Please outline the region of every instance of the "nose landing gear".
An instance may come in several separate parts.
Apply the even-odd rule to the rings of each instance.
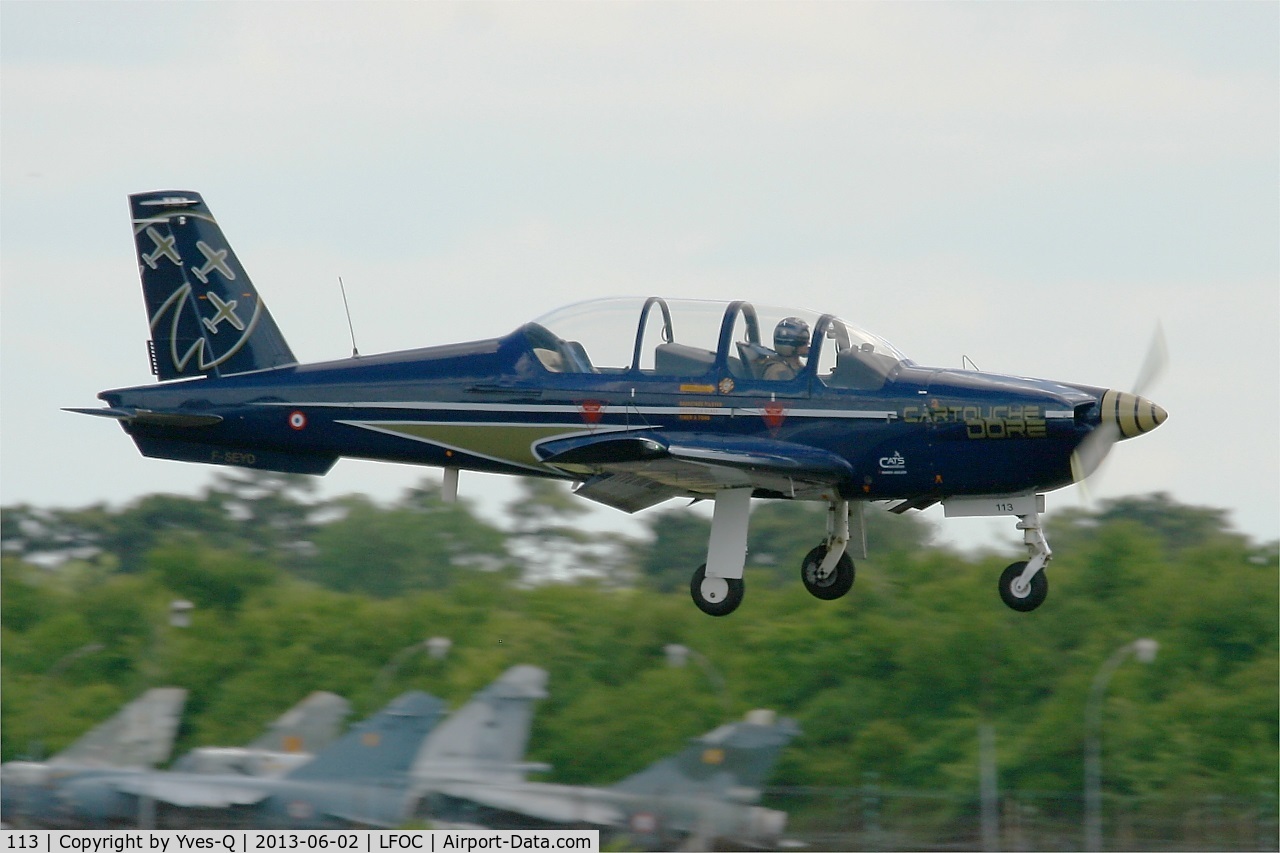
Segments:
[[[1047,597],[1048,581],[1043,570],[1053,555],[1041,527],[1040,515],[1044,510],[1044,496],[1025,492],[1019,495],[945,499],[943,503],[947,517],[977,517],[1015,515],[1018,519],[1017,528],[1022,531],[1029,558],[1009,565],[1001,574],[998,584],[1000,597],[1008,607],[1021,612],[1029,612],[1039,607]]]
[[[1040,606],[1048,595],[1048,581],[1043,569],[1053,554],[1043,534],[1038,513],[1033,511],[1026,515],[1020,515],[1017,527],[1024,532],[1024,543],[1028,549],[1030,560],[1012,563],[1002,572],[998,585],[1001,598],[1008,607],[1021,612],[1029,612]]]

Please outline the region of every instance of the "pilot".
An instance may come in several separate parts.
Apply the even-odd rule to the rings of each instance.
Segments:
[[[809,355],[810,333],[808,324],[802,319],[795,317],[787,317],[778,323],[774,331],[774,347],[776,355],[769,358],[761,374],[765,380],[788,380],[794,378],[804,366],[802,359]]]

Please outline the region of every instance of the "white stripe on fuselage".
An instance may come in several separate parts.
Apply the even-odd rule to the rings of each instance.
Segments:
[[[256,405],[316,408],[365,409],[388,409],[397,411],[526,413],[533,414],[582,414],[584,410],[581,404],[532,404],[421,402],[348,402],[302,401],[284,402],[258,402]],[[701,415],[738,417],[772,415],[772,406],[694,406],[686,405],[664,406],[643,406],[601,403],[599,411],[601,415],[613,413],[651,415]],[[790,408],[784,404],[773,404],[778,406],[777,414],[788,417],[884,420],[898,419],[895,411]]]

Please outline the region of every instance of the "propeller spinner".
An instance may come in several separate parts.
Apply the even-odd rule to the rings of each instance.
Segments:
[[[1099,402],[1099,424],[1081,443],[1072,455],[1071,464],[1073,478],[1078,484],[1096,471],[1116,442],[1152,431],[1168,418],[1167,410],[1140,395],[1162,374],[1168,359],[1167,347],[1162,328],[1157,326],[1132,393],[1107,389]]]

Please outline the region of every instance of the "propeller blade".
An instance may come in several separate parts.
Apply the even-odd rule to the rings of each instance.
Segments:
[[[1133,387],[1133,394],[1141,397],[1149,387],[1157,381],[1162,374],[1168,362],[1168,350],[1162,324],[1158,323],[1154,332],[1137,379]]]
[[[1097,427],[1083,440],[1073,453],[1070,460],[1073,479],[1076,483],[1080,483],[1097,471],[1115,443],[1120,440],[1120,429],[1113,423],[1107,422]]]

